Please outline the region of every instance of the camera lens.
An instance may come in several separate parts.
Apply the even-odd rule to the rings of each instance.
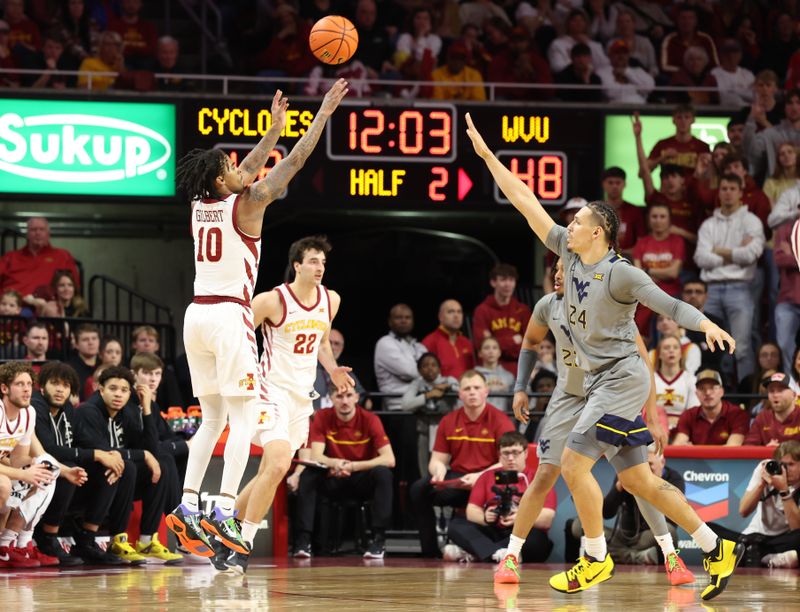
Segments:
[[[765,469],[769,474],[774,475],[780,475],[782,472],[782,468],[781,463],[775,460],[769,460],[765,465]]]

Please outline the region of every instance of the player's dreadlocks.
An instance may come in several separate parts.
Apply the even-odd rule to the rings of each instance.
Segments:
[[[215,194],[214,187],[214,181],[225,172],[225,153],[220,149],[194,149],[189,152],[179,161],[176,172],[176,178],[177,188],[186,194],[191,201],[197,199],[207,197]]]
[[[619,228],[619,218],[613,207],[603,201],[593,201],[586,206],[592,211],[595,224],[602,228],[611,249],[617,250],[617,240]]]

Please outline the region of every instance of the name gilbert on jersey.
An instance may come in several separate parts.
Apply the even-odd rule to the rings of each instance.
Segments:
[[[310,329],[316,329],[325,332],[328,328],[329,324],[327,321],[311,320],[307,319],[289,323],[284,326],[284,333],[290,333]]]
[[[224,222],[223,211],[219,210],[204,210],[199,208],[195,210],[195,218],[197,222],[207,222],[220,223]]]

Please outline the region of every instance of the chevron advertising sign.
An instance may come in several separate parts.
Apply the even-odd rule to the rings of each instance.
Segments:
[[[727,516],[729,512],[729,499],[730,495],[729,484],[730,477],[728,473],[699,472],[690,469],[684,471],[683,475],[686,486],[685,495],[690,504],[704,522],[714,521]]]
[[[176,108],[174,104],[141,103],[137,102],[11,99],[0,99],[0,193],[152,197],[172,197],[175,193]]]

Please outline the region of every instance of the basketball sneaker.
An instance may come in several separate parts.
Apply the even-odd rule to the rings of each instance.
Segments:
[[[784,552],[765,555],[761,560],[761,564],[771,568],[797,568],[799,564],[798,553],[796,550],[790,550]]]
[[[142,565],[146,563],[146,557],[138,553],[128,541],[128,537],[126,533],[121,533],[114,536],[111,541],[109,551],[118,558],[126,561],[133,565]]]
[[[6,546],[0,547],[0,567],[13,568],[31,568],[40,567],[39,561],[28,556],[26,549]]]
[[[247,570],[250,554],[251,553],[242,553],[232,550],[226,561],[226,566],[235,573],[243,575]]]
[[[575,566],[569,570],[555,575],[550,578],[549,583],[552,588],[563,593],[573,593],[587,589],[611,578],[614,574],[614,562],[608,553],[603,561],[598,561],[587,555],[581,556]]]
[[[500,562],[494,574],[494,584],[518,584],[520,581],[520,575],[518,559],[512,554],[507,554]]]
[[[38,547],[34,546],[32,541],[29,541],[26,547],[19,549],[24,550],[29,558],[39,561],[40,567],[50,567],[59,565],[59,558],[54,555],[48,555],[41,551]]]
[[[385,545],[383,541],[379,540],[373,540],[369,545],[367,549],[363,554],[363,559],[383,559],[385,555]]]
[[[72,534],[76,544],[71,548],[71,554],[80,558],[85,564],[92,565],[128,565],[129,562],[116,556],[109,550],[105,550],[97,543],[96,533],[79,528]]]
[[[245,555],[250,553],[250,547],[241,534],[241,526],[239,521],[236,517],[236,512],[228,517],[216,506],[210,515],[201,519],[200,523],[205,531],[215,536],[225,544],[230,549]]]
[[[676,586],[694,582],[695,578],[692,572],[688,570],[683,561],[678,555],[679,551],[675,551],[668,554],[665,560],[665,568],[671,585]]]
[[[36,538],[38,547],[39,554],[43,554],[48,556],[57,558],[59,566],[68,567],[82,565],[83,561],[79,557],[69,554],[61,545],[58,540],[57,536],[44,533]]]
[[[192,554],[207,558],[214,555],[214,551],[202,526],[203,516],[199,511],[194,512],[182,504],[167,516],[165,520],[168,527],[177,537],[181,545]]]
[[[210,559],[211,564],[213,565],[215,569],[222,573],[233,571],[227,564],[227,560],[235,553],[219,540],[214,537],[210,538],[210,539],[214,554]]]
[[[744,553],[746,546],[742,543],[718,538],[716,548],[712,551],[705,554],[703,562],[704,568],[709,574],[709,585],[701,592],[701,599],[710,600],[722,593],[725,589],[730,575],[734,572]]]
[[[182,563],[184,559],[182,555],[170,551],[167,547],[160,543],[158,533],[152,535],[151,541],[147,545],[137,540],[136,548],[136,552],[143,556],[163,560],[165,565],[176,565]]]

